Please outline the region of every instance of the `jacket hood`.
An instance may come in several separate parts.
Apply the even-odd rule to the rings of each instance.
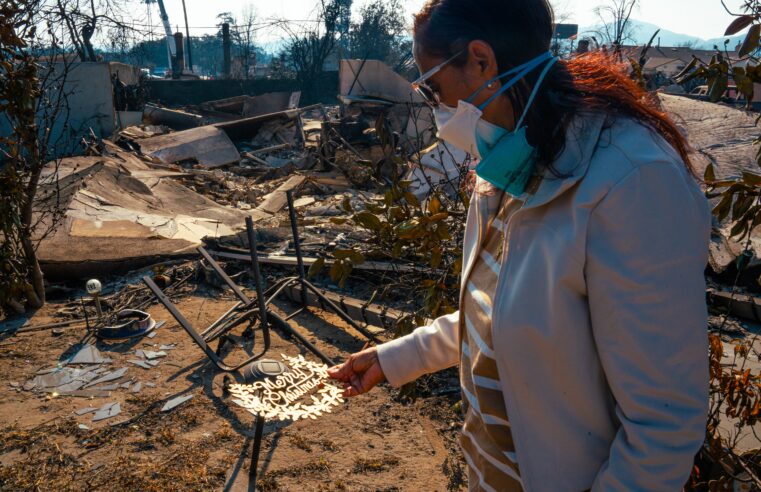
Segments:
[[[606,120],[606,115],[602,113],[587,113],[579,113],[573,117],[567,129],[565,147],[553,164],[554,173],[548,169],[545,169],[540,185],[534,194],[526,194],[524,198],[526,202],[525,208],[541,206],[551,201],[582,179],[588,170],[591,159],[595,152]]]

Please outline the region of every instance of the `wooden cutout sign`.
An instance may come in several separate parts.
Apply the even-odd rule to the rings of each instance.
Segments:
[[[307,361],[302,355],[291,357],[281,354],[284,360],[291,369],[278,376],[251,384],[231,384],[228,389],[235,398],[231,400],[254,414],[261,414],[265,419],[290,420],[295,421],[308,418],[315,419],[344,401],[342,396],[344,390],[328,382],[327,365]]]

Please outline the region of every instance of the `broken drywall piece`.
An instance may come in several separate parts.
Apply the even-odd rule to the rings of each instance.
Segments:
[[[50,392],[61,393],[71,391],[75,391],[81,389],[85,385],[85,381],[78,380],[74,380],[69,383],[54,387],[55,388],[46,388],[45,391]]]
[[[313,204],[317,201],[313,196],[306,196],[308,197],[304,197],[294,200],[294,208],[298,209],[301,208],[312,205]]]
[[[141,382],[137,382],[133,384],[130,390],[131,393],[138,393],[141,391],[142,387],[142,383]]]
[[[115,390],[121,386],[117,383],[113,383],[113,384],[98,386],[90,388],[90,389],[94,390],[103,391],[111,391]]]
[[[97,377],[97,369],[81,369],[65,367],[60,368],[55,371],[36,376],[31,380],[24,384],[23,389],[29,391],[36,389],[48,391],[49,392],[54,391],[59,393],[77,390],[96,377]]]
[[[153,351],[143,350],[143,356],[150,361],[167,356],[168,354],[162,350],[163,351]]]
[[[172,344],[166,345],[162,344],[159,348],[161,351],[168,350],[172,350],[176,348],[176,344]]]
[[[203,126],[196,128],[167,134],[136,141],[143,153],[154,157],[167,164],[171,164],[191,160],[195,160],[199,165],[214,168],[232,164],[240,161],[240,154],[233,143],[224,131],[214,126]]]
[[[51,373],[37,376],[32,380],[26,384],[25,383],[24,389],[31,389],[38,388],[42,389],[47,388],[58,387],[71,382],[75,379],[69,371],[59,371]]]
[[[114,417],[121,413],[120,403],[115,402],[113,403],[107,403],[97,410],[93,417],[93,422],[94,422]]]
[[[262,203],[256,209],[270,214],[275,214],[285,207],[287,203],[287,197],[286,192],[298,189],[306,181],[306,177],[302,175],[295,175],[271,193],[265,197]]]
[[[181,396],[177,397],[166,402],[164,406],[162,407],[161,412],[166,412],[171,410],[185,402],[193,398],[194,395],[190,394],[191,395]]]
[[[157,334],[157,330],[161,328],[166,322],[166,320],[162,320],[157,322],[154,328],[147,336],[147,338],[154,338]]]
[[[92,413],[98,410],[98,408],[88,406],[75,411],[74,413],[79,416],[89,413]]]
[[[127,362],[134,364],[144,369],[151,369],[153,366],[146,363],[146,362],[147,361],[130,359]]]
[[[97,384],[99,384],[116,380],[124,376],[129,368],[125,367],[108,373],[105,375],[87,384],[86,388],[94,386]]]
[[[104,358],[98,349],[94,345],[88,344],[80,349],[68,362],[68,364],[95,364],[110,363],[113,361],[109,358]]]
[[[79,397],[91,399],[92,398],[97,398],[108,397],[112,394],[108,391],[97,390],[89,389],[79,390],[62,392],[58,392],[58,396],[66,396]]]
[[[126,382],[119,385],[119,387],[123,389],[127,389],[131,386],[132,382],[130,381],[128,382]]]

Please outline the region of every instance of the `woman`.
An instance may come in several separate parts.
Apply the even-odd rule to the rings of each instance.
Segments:
[[[345,383],[347,396],[362,394],[385,380],[397,387],[422,375],[460,364],[465,421],[461,441],[472,490],[583,491],[678,491],[687,482],[694,456],[703,441],[707,406],[708,376],[704,269],[710,228],[710,209],[691,172],[686,142],[676,127],[619,68],[600,56],[582,56],[566,62],[547,54],[553,33],[552,12],[547,0],[431,0],[414,19],[414,55],[423,76],[415,85],[434,106],[441,138],[478,156],[477,181],[466,224],[460,310],[397,340],[355,354],[329,374]]]

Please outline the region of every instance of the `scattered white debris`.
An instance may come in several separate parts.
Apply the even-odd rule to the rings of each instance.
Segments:
[[[113,361],[109,358],[104,358],[96,347],[90,344],[87,344],[80,349],[68,362],[68,364],[95,364],[110,363]]]
[[[125,375],[128,369],[126,367],[108,373],[93,381],[92,381],[84,387],[90,387],[102,383],[113,381],[119,379]]]
[[[61,367],[52,372],[47,372],[37,376],[23,384],[23,389],[27,391],[38,390],[50,391],[53,387],[57,393],[78,390],[97,376],[97,371],[92,369],[81,369],[66,367]]]
[[[112,403],[108,403],[104,405],[97,411],[93,417],[93,422],[98,421],[114,417],[121,413],[120,403],[116,402]]]
[[[144,369],[151,369],[153,366],[146,363],[146,361],[141,360],[130,359],[128,362],[136,365]]]
[[[157,352],[156,351],[152,351],[144,350],[143,353],[144,357],[150,361],[151,360],[159,358],[166,357],[168,354],[162,350]]]
[[[114,384],[111,384],[100,386],[89,388],[93,390],[106,391],[111,391],[115,390],[121,386],[117,383],[112,383]]]
[[[181,404],[193,398],[194,395],[190,394],[191,395],[181,396],[177,397],[166,402],[164,406],[162,407],[161,412],[166,412],[171,410]]]

